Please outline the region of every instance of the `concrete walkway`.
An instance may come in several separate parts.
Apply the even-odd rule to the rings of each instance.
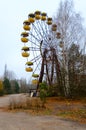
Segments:
[[[86,126],[82,125],[84,124],[81,125],[74,122],[72,122],[65,120],[59,118],[54,116],[33,116],[26,113],[20,112],[16,113],[0,112],[0,130],[68,130],[66,129],[71,130],[86,130]]]
[[[69,121],[56,116],[33,116],[28,113],[22,112],[6,112],[2,110],[4,109],[0,109],[0,130],[86,130],[86,125],[77,123],[75,122]],[[9,96],[1,97],[0,98],[0,108],[2,108],[7,105],[8,105],[9,101],[9,99],[12,95]],[[16,97],[19,95],[14,95]]]

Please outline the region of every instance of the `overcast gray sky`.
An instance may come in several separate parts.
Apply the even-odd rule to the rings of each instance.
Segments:
[[[16,75],[19,80],[21,77],[28,78],[28,76],[29,74],[24,70],[25,66],[25,61],[21,56],[21,49],[23,45],[20,40],[20,35],[22,31],[23,23],[23,21],[27,19],[29,13],[33,12],[37,10],[39,10],[45,12],[51,17],[57,12],[60,0],[22,0],[0,0],[0,77],[2,76],[4,72],[4,67],[6,63],[7,65],[8,70],[13,71]],[[84,19],[85,20],[84,23],[86,26],[86,0],[74,0],[74,1],[76,12],[79,12]]]

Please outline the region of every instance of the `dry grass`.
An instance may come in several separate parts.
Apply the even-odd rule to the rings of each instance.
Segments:
[[[24,109],[22,110],[27,109],[29,109],[27,110],[32,109],[37,109],[37,110],[42,107],[42,103],[40,99],[35,97],[31,98],[33,97],[21,96],[20,97],[14,98],[14,97],[9,100],[9,102],[8,109],[11,110],[17,110],[15,109],[19,110],[17,109]]]
[[[63,98],[49,98],[47,104],[46,103],[48,109],[49,108],[52,112],[52,114],[59,116],[63,118],[70,119],[71,120],[78,121],[82,123],[86,123],[86,98],[82,99],[75,100],[71,100]]]
[[[42,107],[42,103],[40,99],[35,97],[31,98],[26,96],[24,97],[19,97],[15,99],[16,98],[11,98],[11,100],[9,102],[9,110],[13,111],[17,111],[22,110],[30,113],[34,115],[54,115],[59,116],[63,118],[70,119],[76,121],[78,121],[82,123],[86,123],[86,101],[85,99],[77,100],[70,100],[63,98],[56,98],[58,97],[52,98],[47,98],[46,107],[44,108]]]

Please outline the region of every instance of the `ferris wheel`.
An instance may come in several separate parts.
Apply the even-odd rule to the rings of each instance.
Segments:
[[[24,45],[21,50],[22,50],[22,56],[26,58],[25,69],[26,71],[31,73],[32,77],[32,84],[36,84],[37,85],[44,80],[50,85],[51,85],[58,76],[59,79],[60,70],[58,57],[60,48],[64,47],[63,46],[63,44],[61,41],[61,32],[60,34],[57,30],[57,25],[54,23],[53,22],[52,18],[47,16],[47,13],[39,11],[35,11],[34,13],[30,13],[28,16],[28,19],[23,22],[23,27],[24,31],[21,34],[21,40],[24,44]]]

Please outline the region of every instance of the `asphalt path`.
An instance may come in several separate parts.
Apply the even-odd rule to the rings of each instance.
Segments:
[[[24,111],[20,112],[11,112],[3,111],[3,108],[7,106],[9,103],[9,102],[12,98],[16,98],[17,99],[22,96],[21,94],[19,95],[9,95],[4,97],[0,97],[0,130],[86,130],[86,125],[84,124],[80,124],[76,122],[71,121],[55,116],[50,115],[46,116],[45,115],[43,116],[38,116],[36,115],[34,116],[29,113],[23,112]]]

